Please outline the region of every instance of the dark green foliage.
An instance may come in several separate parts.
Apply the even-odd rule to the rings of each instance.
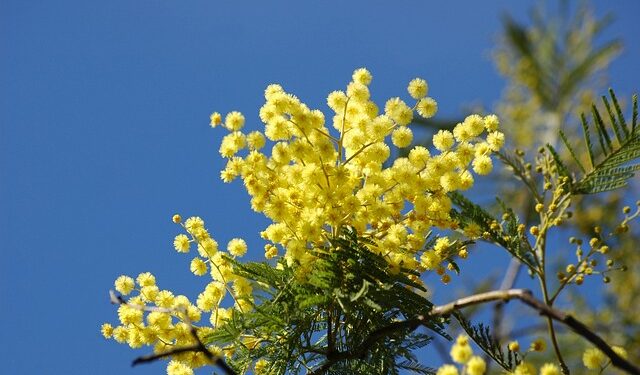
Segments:
[[[513,352],[506,347],[506,354],[500,344],[495,340],[488,327],[481,323],[477,325],[474,325],[459,312],[455,312],[453,315],[467,334],[484,352],[503,368],[507,371],[513,371],[514,367],[518,365],[521,361],[517,352]]]
[[[633,104],[631,126],[626,121],[618,101],[613,90],[609,90],[610,100],[603,96],[602,100],[608,116],[604,118],[594,104],[591,119],[593,125],[592,127],[584,113],[581,117],[585,143],[589,163],[587,168],[584,167],[576,152],[563,133],[559,133],[563,141],[574,161],[583,172],[582,177],[574,181],[570,178],[570,186],[572,194],[590,194],[613,190],[626,185],[629,179],[634,176],[634,172],[640,169],[640,164],[633,164],[634,160],[640,157],[640,133],[637,126],[637,96],[633,96],[632,102]],[[547,145],[554,159],[558,172],[562,176],[571,177],[569,171],[552,146]],[[593,131],[594,128],[600,147],[600,153],[596,150],[591,140]]]
[[[433,305],[419,293],[425,288],[408,276],[419,276],[417,271],[403,268],[393,271],[385,259],[370,249],[371,243],[352,230],[346,229],[338,236],[329,240],[325,248],[313,250],[316,257],[311,268],[304,273],[297,273],[283,261],[278,269],[266,263],[242,263],[233,261],[235,273],[254,281],[255,311],[234,314],[231,319],[205,338],[205,343],[223,346],[233,343],[239,348],[229,363],[237,370],[248,369],[259,358],[268,359],[270,373],[277,374],[305,372],[322,368],[326,374],[356,373],[377,374],[396,374],[402,369],[422,374],[433,374],[433,369],[420,365],[412,352],[430,343],[433,333],[416,331],[420,323],[404,325],[398,322],[414,321],[418,317],[427,317]],[[450,339],[444,330],[445,319],[439,318],[426,319],[423,323],[429,330]],[[246,337],[261,338],[259,343],[249,346]]]

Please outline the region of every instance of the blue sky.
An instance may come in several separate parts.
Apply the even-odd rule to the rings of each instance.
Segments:
[[[240,184],[224,185],[217,176],[223,164],[217,153],[221,133],[207,128],[209,112],[239,110],[246,114],[249,127],[259,127],[257,113],[265,86],[276,81],[314,107],[325,109],[326,93],[345,86],[354,68],[365,66],[375,75],[372,89],[377,99],[404,94],[407,81],[419,75],[427,80],[444,116],[455,115],[463,104],[482,103],[489,107],[497,100],[504,84],[489,61],[490,50],[500,30],[500,15],[507,11],[522,20],[533,2],[493,1],[424,2],[352,1],[120,1],[29,1],[5,0],[0,3],[0,270],[1,326],[0,355],[4,374],[148,374],[164,372],[163,363],[131,369],[129,360],[142,353],[100,338],[99,324],[116,319],[115,310],[108,302],[107,292],[116,276],[150,271],[156,274],[160,286],[193,296],[204,281],[188,273],[188,258],[174,253],[171,242],[178,229],[170,220],[172,213],[203,216],[215,237],[222,243],[238,235],[246,238],[257,256],[262,253],[258,232],[267,221],[251,211]],[[625,95],[639,89],[638,3],[630,0],[598,3],[597,12],[612,11],[617,19],[606,35],[610,37],[625,36],[625,52],[611,67],[612,85]]]

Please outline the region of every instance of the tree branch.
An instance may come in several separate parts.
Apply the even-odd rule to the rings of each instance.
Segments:
[[[496,301],[508,301],[516,298],[542,315],[564,324],[591,343],[609,357],[612,365],[632,375],[640,375],[640,368],[621,357],[599,336],[584,324],[570,315],[548,306],[535,298],[529,290],[521,289],[511,289],[494,291],[472,295],[456,300],[444,305],[434,307],[429,314],[429,318],[449,315],[455,311],[471,306]],[[416,318],[390,324],[374,331],[364,340],[360,346],[348,351],[336,353],[315,369],[309,375],[321,375],[336,363],[343,360],[363,358],[375,342],[381,339],[401,330],[406,330],[410,332],[427,323],[428,319],[422,316]]]

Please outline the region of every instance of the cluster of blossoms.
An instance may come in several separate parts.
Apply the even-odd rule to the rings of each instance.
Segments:
[[[432,228],[457,229],[459,224],[450,216],[451,202],[446,193],[470,188],[474,182],[473,174],[486,175],[492,171],[491,153],[500,149],[504,142],[496,116],[470,115],[451,131],[441,130],[433,136],[434,153],[421,146],[413,147],[407,154],[386,165],[392,152],[386,141],[389,137],[394,146],[404,148],[411,145],[413,137],[410,127],[415,111],[427,119],[437,112],[437,103],[427,96],[428,86],[423,79],[413,79],[407,90],[416,103],[412,108],[399,97],[388,99],[383,112],[370,100],[369,87],[372,77],[366,69],[357,69],[345,91],[333,91],[326,100],[333,113],[330,130],[321,111],[311,109],[278,85],[269,85],[265,92],[266,103],[260,110],[260,118],[266,125],[264,131],[242,132],[246,120],[240,112],[229,112],[224,119],[218,112],[211,115],[211,126],[223,125],[229,132],[222,140],[219,153],[229,161],[220,176],[225,183],[241,177],[250,196],[252,209],[265,215],[274,222],[260,233],[267,242],[264,255],[268,260],[282,254],[278,267],[293,267],[301,282],[312,269],[315,249],[330,249],[329,240],[341,235],[343,228],[352,228],[371,241],[370,250],[382,256],[388,261],[390,272],[400,272],[403,268],[422,271],[435,270],[446,283],[449,279],[443,264],[456,250],[459,257],[467,257],[466,249],[455,248],[455,241],[442,236],[428,249],[425,240]],[[116,290],[126,296],[134,293],[118,310],[120,326],[102,325],[103,336],[134,347],[152,345],[155,352],[197,343],[190,328],[209,314],[210,327],[198,326],[197,335],[205,337],[234,316],[253,309],[253,289],[250,281],[234,273],[231,259],[243,256],[247,251],[247,245],[243,239],[232,239],[224,252],[208,232],[201,217],[191,217],[184,221],[176,214],[172,220],[183,227],[185,233],[175,236],[174,247],[179,253],[188,253],[194,247],[197,252],[189,267],[196,276],[210,275],[211,280],[193,303],[188,298],[157,287],[154,276],[149,273],[140,274],[135,280],[128,276],[120,276],[115,283]],[[201,352],[186,352],[173,357],[167,368],[169,375],[188,375],[208,362]],[[474,356],[467,365],[471,374],[482,374],[485,363]],[[209,347],[213,353],[233,355],[233,347]],[[245,337],[245,345],[249,347],[259,345],[259,337]],[[220,307],[226,295],[234,301],[233,307]],[[256,374],[267,364],[259,360],[254,367]],[[274,143],[269,153],[262,153],[268,140]]]
[[[127,303],[119,306],[118,311],[119,325],[115,327],[108,323],[102,325],[102,334],[107,338],[112,338],[121,343],[128,343],[133,349],[144,345],[153,346],[154,352],[159,353],[173,348],[193,345],[197,342],[190,327],[195,323],[199,324],[197,331],[198,338],[202,339],[227,322],[234,313],[242,313],[253,309],[253,289],[250,281],[233,273],[229,258],[243,256],[247,250],[247,244],[241,239],[233,239],[228,243],[227,251],[218,248],[218,244],[210,235],[203,220],[198,217],[190,217],[183,224],[180,215],[174,215],[173,221],[182,226],[189,236],[182,234],[175,237],[174,244],[176,251],[187,254],[193,247],[197,248],[197,255],[192,259],[190,268],[193,273],[200,276],[209,274],[212,279],[198,296],[195,305],[184,295],[174,295],[170,290],[160,290],[153,275],[148,272],[142,273],[135,279],[124,275],[117,278],[115,282],[115,289],[124,296],[129,296]],[[167,366],[168,375],[192,375],[195,368],[211,364],[202,352],[186,352],[174,356]],[[209,344],[208,348],[211,353],[229,355],[233,353],[233,347],[220,348]],[[230,295],[234,302],[233,308],[224,308],[220,306],[226,295]],[[256,339],[252,337],[246,337],[246,345],[256,345]],[[200,323],[207,314],[209,318],[209,327]]]
[[[456,363],[463,367],[460,370],[456,365],[446,364],[440,367],[435,375],[481,375],[485,374],[487,367],[483,358],[477,355],[473,355],[473,351],[470,345],[468,336],[460,335],[452,347],[450,353],[452,360]]]
[[[394,147],[404,148],[411,145],[413,137],[409,124],[413,121],[414,110],[427,119],[437,111],[437,103],[427,96],[428,86],[423,79],[414,79],[409,83],[408,92],[416,102],[412,108],[398,97],[388,99],[382,112],[370,98],[369,86],[372,76],[366,69],[357,69],[345,91],[334,91],[328,95],[327,104],[334,111],[328,127],[320,110],[313,110],[278,85],[269,85],[265,92],[266,103],[260,110],[260,118],[265,124],[265,132],[254,131],[247,134],[241,132],[246,119],[238,112],[232,112],[223,117],[218,113],[211,114],[211,126],[223,125],[229,132],[222,141],[219,153],[229,160],[220,177],[226,182],[241,177],[251,198],[251,206],[255,211],[263,213],[274,222],[260,234],[269,242],[264,249],[267,258],[275,257],[281,248],[288,265],[297,265],[300,275],[306,275],[314,258],[312,250],[327,247],[328,239],[340,235],[342,227],[349,227],[374,241],[371,250],[384,256],[393,270],[398,271],[402,268],[445,272],[442,263],[449,255],[452,243],[443,237],[433,249],[424,249],[425,239],[432,228],[457,229],[458,223],[450,216],[451,202],[446,193],[470,188],[474,182],[472,171],[482,176],[492,171],[491,153],[500,149],[504,142],[504,135],[498,131],[498,118],[493,115],[485,116],[471,115],[451,131],[442,130],[433,135],[434,154],[422,146],[413,147],[406,157],[399,157],[387,165],[391,150],[385,141],[389,136]],[[274,143],[269,153],[262,152],[267,138]]]
[[[445,364],[438,369],[436,375],[481,375],[485,374],[487,367],[485,361],[479,356],[474,355],[467,336],[461,335],[457,339],[451,349],[450,354],[453,361],[459,365]],[[527,361],[523,361],[516,366],[511,374],[516,375],[560,375],[562,370],[556,365],[551,363],[547,363],[540,367],[539,372],[534,365]],[[546,349],[546,345],[544,341],[540,339],[536,339],[531,344],[526,353],[521,353],[522,357],[526,357],[529,352],[541,352]],[[520,352],[520,346],[516,340],[509,344],[509,349],[514,352]]]

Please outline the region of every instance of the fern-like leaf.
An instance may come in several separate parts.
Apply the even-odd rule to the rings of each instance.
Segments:
[[[590,164],[588,170],[581,164],[574,150],[570,145],[563,133],[559,134],[576,163],[583,172],[583,176],[571,185],[572,194],[592,194],[616,189],[625,186],[630,178],[640,169],[640,165],[632,162],[640,157],[640,133],[637,123],[638,112],[636,94],[632,99],[632,105],[631,128],[625,119],[614,90],[609,90],[609,99],[603,96],[602,100],[606,111],[606,118],[602,115],[595,105],[592,105],[591,116],[593,127],[591,127],[585,115],[581,115],[584,140]],[[552,148],[548,147],[561,175],[569,176],[568,171],[556,152]],[[602,152],[596,152],[592,143],[592,129],[594,129]],[[615,137],[615,144],[610,131]]]

